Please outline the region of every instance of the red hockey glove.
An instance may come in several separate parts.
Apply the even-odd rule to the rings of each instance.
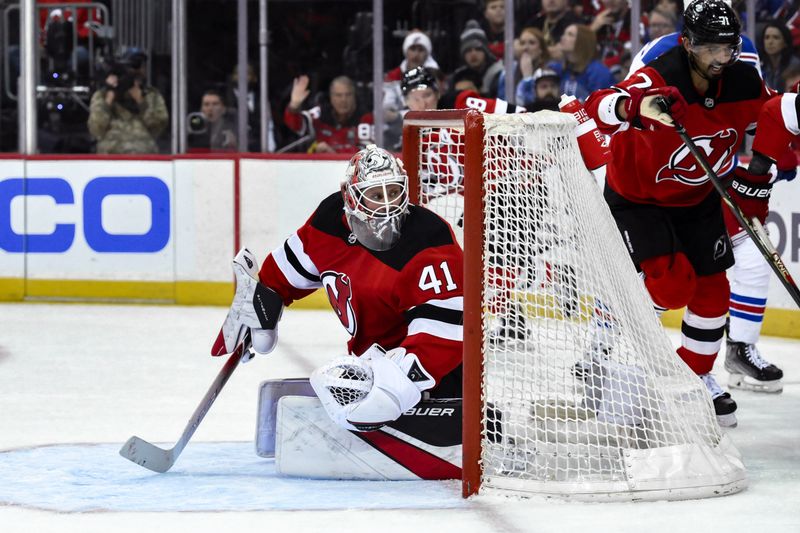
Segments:
[[[674,120],[681,122],[686,115],[688,104],[677,88],[671,86],[646,89],[640,88],[627,88],[630,97],[624,103],[627,121],[636,128],[650,130],[654,130],[674,127]],[[658,103],[664,98],[669,105],[669,110],[664,110]]]
[[[734,201],[748,219],[755,217],[763,224],[768,213],[768,203],[772,187],[770,174],[752,174],[743,167],[736,167],[733,172],[733,176],[728,186],[728,191]]]

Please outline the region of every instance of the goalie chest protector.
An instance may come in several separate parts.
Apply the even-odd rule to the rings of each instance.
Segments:
[[[342,325],[352,337],[348,344],[349,353],[361,354],[375,342],[388,349],[401,345],[418,356],[423,365],[436,380],[456,368],[461,358],[462,288],[463,254],[449,225],[436,214],[422,207],[410,205],[399,240],[391,249],[379,252],[368,249],[358,243],[345,221],[342,194],[336,193],[323,200],[315,212],[297,234],[286,241],[282,250],[287,259],[277,264],[271,259],[275,252],[267,259],[261,278],[287,301],[309,294],[308,288],[323,288]],[[289,282],[299,276],[314,283],[299,287]],[[284,283],[272,282],[275,278],[269,270],[274,265],[283,275],[276,278]],[[414,321],[418,318],[426,319],[415,323],[423,327],[423,331],[415,330]],[[314,266],[316,273],[301,265]]]

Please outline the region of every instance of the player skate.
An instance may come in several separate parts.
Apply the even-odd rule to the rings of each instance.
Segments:
[[[732,388],[761,392],[780,393],[783,389],[782,379],[783,371],[775,365],[763,359],[756,345],[729,340],[727,342],[727,350],[725,364],[725,368],[729,373],[728,386]]]
[[[736,427],[738,423],[735,413],[737,406],[736,402],[731,398],[730,394],[722,390],[711,373],[707,373],[699,376],[704,383],[712,399],[718,424],[722,427]]]

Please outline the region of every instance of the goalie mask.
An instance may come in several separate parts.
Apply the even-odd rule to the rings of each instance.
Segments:
[[[375,251],[384,251],[394,246],[400,237],[402,225],[408,212],[408,179],[400,161],[385,150],[373,145],[369,145],[354,156],[349,162],[342,187],[345,214],[348,224],[358,241],[364,246]]]

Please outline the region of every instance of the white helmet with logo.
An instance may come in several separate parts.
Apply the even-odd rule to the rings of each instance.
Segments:
[[[399,239],[402,225],[408,212],[408,178],[401,161],[387,151],[373,144],[363,149],[353,156],[348,165],[342,187],[346,219],[354,235],[363,246],[376,251],[389,250]]]

